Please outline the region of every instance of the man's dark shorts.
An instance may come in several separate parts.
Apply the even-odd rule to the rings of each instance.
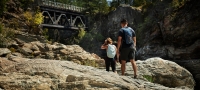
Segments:
[[[125,48],[121,48],[120,55],[120,60],[124,60],[129,61],[131,59],[135,59],[135,49],[132,47],[129,47]]]

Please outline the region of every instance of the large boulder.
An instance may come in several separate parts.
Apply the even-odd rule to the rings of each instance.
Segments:
[[[22,52],[29,54],[32,54],[33,51],[31,49],[24,47],[22,48]]]
[[[170,61],[161,59],[162,58],[149,58],[148,60],[142,61],[138,60],[137,62],[138,72],[138,78],[145,79],[150,81],[156,83],[169,87],[181,87],[185,86],[190,88],[193,89],[195,85],[195,82],[192,75],[189,71],[175,63],[175,62]],[[129,75],[133,76],[133,71],[132,67],[130,63],[127,63],[126,69],[126,74]]]
[[[54,42],[53,44],[45,43],[41,42],[43,41],[37,41],[39,37],[32,35],[31,34],[29,38],[28,35],[24,33],[19,33],[15,39],[19,46],[18,48],[15,48],[17,53],[18,52],[21,53],[28,58],[43,58],[47,59],[62,60],[66,60],[75,62],[81,64],[92,66],[96,66],[100,67],[105,66],[104,60],[97,55],[86,52],[83,48],[78,45],[65,45],[60,43]],[[23,39],[26,38],[28,39]]]
[[[35,42],[31,42],[35,47],[36,50],[40,49],[39,50],[39,51],[44,52],[49,51],[45,49],[45,44],[38,41]]]
[[[54,53],[59,54],[60,54],[61,58],[63,58],[63,59],[77,62],[78,60],[78,63],[86,65],[98,66],[100,67],[105,66],[104,60],[99,57],[98,55],[89,53],[90,52],[86,52],[83,48],[78,45],[68,45],[58,44],[59,43],[52,45]]]
[[[11,71],[13,70],[10,70],[9,69],[9,67],[13,67],[15,64],[15,62],[7,60],[8,59],[2,58],[0,56],[0,74],[4,72],[5,73],[7,73],[3,71],[6,69],[8,69],[10,72]]]
[[[187,88],[171,88],[138,79],[133,79],[132,77],[126,76],[119,76],[118,74],[111,72],[109,72],[92,67],[79,65],[75,63],[67,61],[48,60],[42,59],[35,59],[29,60],[29,59],[23,62],[15,62],[15,63],[6,59],[4,59],[0,58],[0,62],[9,62],[9,66],[4,63],[0,63],[0,67],[4,66],[3,67],[3,69],[0,69],[1,74],[0,75],[0,87],[3,89],[7,90],[11,89],[20,90],[31,90],[29,89],[36,90],[89,90],[141,90],[173,90],[192,90],[192,89],[185,87]]]
[[[190,71],[193,75],[194,78],[196,82],[196,88],[194,89],[198,90],[200,87],[200,60],[176,60],[173,62],[175,62],[180,65],[183,66],[189,70],[187,71]]]

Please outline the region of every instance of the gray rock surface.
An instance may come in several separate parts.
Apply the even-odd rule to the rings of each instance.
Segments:
[[[101,70],[93,67],[79,65],[75,63],[67,61],[50,60],[40,59],[27,59],[26,61],[22,62],[15,62],[8,60],[5,58],[0,58],[0,87],[7,90],[11,89],[26,90],[62,90],[115,90],[193,90],[187,87],[181,87],[171,88],[139,79],[134,79],[130,76],[121,76],[115,73],[111,72],[106,72],[105,70]],[[141,63],[139,64],[143,64],[145,63]]]
[[[171,58],[171,59],[178,60],[183,59],[188,60],[192,58],[196,55],[197,57],[198,52],[196,52],[200,46],[200,40],[197,40],[195,43],[189,46],[180,48],[175,48],[174,46],[166,45],[154,45],[149,43],[144,46],[140,48],[139,49],[137,53],[138,58],[143,59],[147,59],[152,57],[156,57]],[[195,52],[197,53],[194,53]],[[193,53],[195,54],[192,54]]]
[[[200,89],[200,60],[176,60],[175,63],[176,61],[179,65],[183,66],[189,70],[187,71],[189,71],[193,74],[194,80],[195,78],[196,84],[197,90],[198,90],[199,87]]]
[[[86,52],[83,48],[78,45],[66,45],[55,42],[52,44],[42,42],[45,40],[38,41],[34,38],[40,38],[38,37],[33,35],[29,35],[21,32],[18,36],[17,34],[17,38],[13,39],[19,44],[15,44],[15,45],[13,48],[11,45],[11,47],[13,51],[12,54],[11,51],[9,49],[5,48],[0,49],[0,56],[2,55],[7,56],[10,52],[12,55],[16,56],[30,58],[40,58],[56,60],[66,60],[73,61],[79,64],[82,64],[97,67],[104,67],[105,65],[104,60],[97,55],[96,54],[92,54],[88,52]]]
[[[114,10],[109,13],[107,17],[105,17],[106,19],[102,21],[101,26],[99,28],[103,36],[108,37],[110,37],[116,41],[117,41],[117,37],[119,29],[121,28],[120,23],[121,20],[123,19],[127,19],[128,23],[129,23],[128,26],[132,27],[135,31],[137,26],[138,27],[140,23],[142,23],[143,22],[141,10],[138,9],[134,7],[128,6],[120,6],[118,7]]]
[[[29,54],[32,54],[33,51],[29,48],[23,47],[22,50],[22,52]]]
[[[6,55],[12,52],[8,49],[6,48],[0,48],[0,57],[2,55]]]
[[[195,82],[192,75],[189,71],[175,63],[175,62],[170,61],[161,59],[162,58],[151,58],[144,61],[140,61],[140,60],[137,61],[138,73],[138,78],[151,81],[152,82],[156,83],[161,84],[168,87],[188,87],[192,89],[194,88],[195,84]],[[124,73],[128,76],[133,76],[133,72],[132,65],[129,63],[127,63],[126,69],[126,73]],[[118,69],[120,72],[120,65],[118,65]]]

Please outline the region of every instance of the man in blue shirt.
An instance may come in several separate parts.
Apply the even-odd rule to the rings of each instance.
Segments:
[[[121,22],[121,27],[122,27],[119,32],[117,46],[117,59],[119,62],[119,56],[120,54],[121,65],[121,69],[122,75],[124,75],[125,69],[125,67],[127,60],[131,60],[130,61],[132,65],[132,67],[134,71],[134,78],[138,77],[137,76],[137,68],[135,60],[136,43],[136,37],[135,33],[133,29],[127,26],[128,24],[127,20],[123,19]],[[130,30],[132,35],[131,34],[133,41],[133,43],[127,44],[126,41],[125,30]]]

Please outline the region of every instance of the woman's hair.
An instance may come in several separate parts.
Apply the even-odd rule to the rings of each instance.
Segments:
[[[113,42],[111,38],[107,38],[106,41],[107,44],[112,44],[112,42]]]

